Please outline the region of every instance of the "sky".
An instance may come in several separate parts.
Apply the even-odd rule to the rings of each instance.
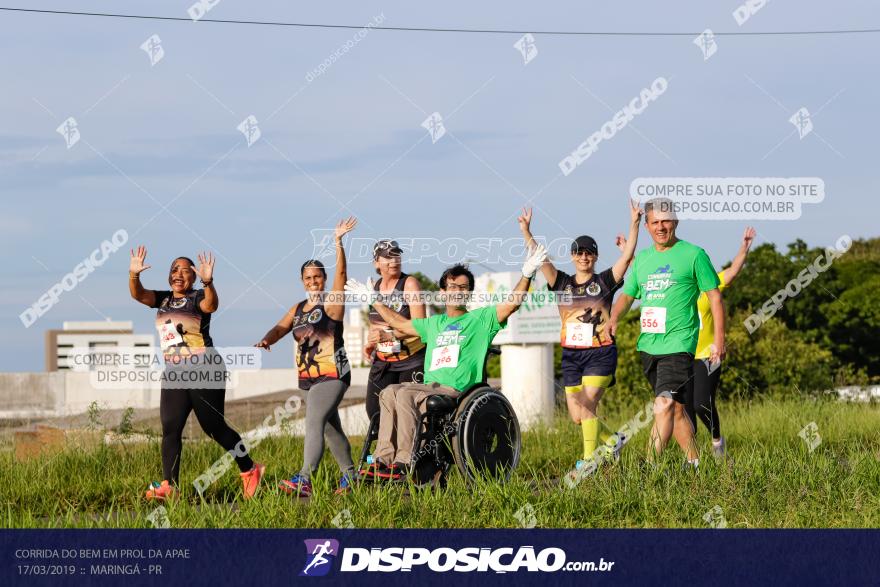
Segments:
[[[831,246],[844,234],[857,238],[877,236],[875,196],[879,182],[876,160],[879,34],[715,37],[717,50],[707,60],[692,36],[533,36],[536,52],[528,62],[515,46],[524,31],[779,31],[880,28],[880,11],[873,2],[768,2],[740,26],[733,15],[740,2],[443,3],[442,7],[408,2],[308,4],[219,0],[203,18],[334,24],[516,30],[502,35],[255,26],[0,12],[0,207],[0,275],[0,371],[42,371],[44,333],[67,320],[132,320],[137,332],[152,332],[154,312],[134,302],[127,293],[128,249],[143,243],[153,267],[142,276],[146,288],[163,290],[172,258],[210,249],[217,257],[215,276],[221,307],[211,323],[215,345],[252,345],[303,295],[298,266],[315,254],[315,239],[348,214],[359,218],[349,275],[365,280],[373,271],[363,245],[379,238],[418,239],[426,254],[404,268],[437,277],[456,252],[446,239],[518,239],[518,207],[534,205],[533,233],[554,241],[590,233],[600,245],[600,267],[614,262],[614,236],[628,227],[628,187],[639,177],[819,177],[825,182],[825,201],[805,205],[798,220],[683,220],[678,235],[705,248],[718,267],[735,255],[744,226],[754,224],[760,242],[784,245],[800,237],[815,246]],[[571,173],[563,176],[557,164],[660,76],[668,82],[666,90]],[[26,329],[18,316],[118,230],[126,230],[128,241]],[[187,17],[192,2],[10,2],[3,6]],[[503,259],[475,258],[475,270],[517,270],[520,259],[509,253]],[[264,367],[287,367],[293,363],[290,338],[264,359]],[[810,111],[813,131],[801,138],[789,118],[802,107]],[[73,116],[80,139],[70,146],[56,129]],[[442,118],[445,135],[433,137],[421,124],[436,111]],[[261,136],[251,143],[237,127],[253,115]],[[161,60],[140,48],[153,34],[159,37]],[[561,269],[571,268],[564,255],[557,258]],[[642,228],[640,248],[650,240]]]

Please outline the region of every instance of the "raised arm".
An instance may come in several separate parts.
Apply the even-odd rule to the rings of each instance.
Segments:
[[[404,285],[404,295],[406,300],[410,307],[410,312],[411,318],[417,319],[426,317],[426,309],[424,301],[420,295],[421,288],[418,280],[414,276],[409,276]]]
[[[383,320],[393,329],[405,335],[419,336],[419,334],[414,328],[411,320],[405,318],[401,315],[379,301],[373,290],[371,280],[365,284],[353,279],[349,279],[346,283],[344,288],[345,292],[357,300],[369,301],[379,314]]]
[[[291,332],[295,313],[296,307],[292,307],[282,318],[282,319],[266,333],[260,342],[253,346],[263,348],[270,352],[270,347],[286,335]]]
[[[532,209],[523,207],[521,215],[517,218],[524,239],[527,251],[532,250],[538,245],[530,230],[530,224],[532,217]],[[549,255],[540,268],[549,286],[555,284],[558,272],[555,266],[550,260]]]
[[[519,308],[525,299],[532,279],[538,268],[544,265],[546,261],[547,255],[546,248],[542,245],[538,244],[533,249],[524,263],[522,269],[522,276],[511,293],[511,301],[501,303],[496,306],[496,313],[498,321],[502,323],[514,312]]]
[[[335,232],[336,264],[334,279],[332,287],[332,295],[328,296],[328,300],[325,304],[325,310],[328,316],[333,319],[339,321],[343,318],[345,309],[344,296],[344,289],[347,279],[347,270],[346,257],[343,242],[342,242],[344,235],[353,230],[358,221],[353,217],[349,217],[348,219],[342,220],[336,225]]]
[[[147,251],[143,245],[139,245],[137,251],[133,250],[130,251],[129,286],[131,297],[146,306],[154,307],[156,298],[155,291],[146,289],[142,285],[140,281],[140,274],[152,266],[144,264]]]
[[[725,285],[730,285],[736,278],[743,267],[753,242],[756,233],[755,229],[751,227],[747,227],[743,234],[741,245],[737,254],[733,260],[730,267],[726,268],[723,272],[724,280]]]
[[[612,271],[615,282],[620,282],[623,278],[633,258],[637,244],[640,220],[642,215],[642,211],[637,204],[630,200],[630,210],[631,220],[629,230],[628,238],[625,239],[621,256],[619,258],[612,267]]]
[[[200,278],[204,286],[204,296],[200,303],[200,309],[205,313],[213,313],[219,308],[219,299],[213,284],[213,271],[215,259],[212,253],[205,252],[198,255],[199,266],[197,270],[194,267],[193,270]]]

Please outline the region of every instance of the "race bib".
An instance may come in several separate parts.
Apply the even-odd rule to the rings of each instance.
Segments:
[[[429,370],[432,371],[443,368],[453,368],[457,366],[458,362],[460,345],[456,344],[446,345],[447,346],[435,347],[432,352],[431,361]]]
[[[159,332],[160,345],[163,351],[171,347],[182,343],[183,339],[176,329],[175,325],[172,323],[165,323],[156,326]]]
[[[582,347],[590,347],[593,343],[593,338],[594,326],[590,323],[566,323],[565,328],[566,332],[565,343],[566,346]]]
[[[641,332],[646,333],[661,334],[665,334],[666,330],[666,307],[642,307],[641,312]]]
[[[382,353],[389,354],[395,354],[400,353],[401,349],[401,344],[399,340],[394,340],[392,341],[381,341],[377,343],[377,350]]]
[[[377,351],[388,354],[398,354],[401,350],[401,341],[395,337],[390,329],[385,329],[380,333],[380,337],[384,338],[384,340],[380,340],[377,344]]]

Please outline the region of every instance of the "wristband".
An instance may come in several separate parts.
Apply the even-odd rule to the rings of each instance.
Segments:
[[[207,281],[201,280],[203,285],[206,286],[208,286],[212,284],[213,282],[213,277],[212,279]]]

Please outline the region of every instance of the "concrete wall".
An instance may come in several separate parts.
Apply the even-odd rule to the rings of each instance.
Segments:
[[[45,373],[0,373],[0,418],[38,418],[64,416],[84,413],[93,401],[97,401],[102,409],[123,409],[129,407],[140,409],[159,408],[160,385],[143,384],[135,389],[131,385],[118,389],[99,389],[91,382],[91,372],[58,371]],[[254,371],[232,371],[232,385],[227,391],[226,400],[235,400],[297,388],[297,371],[293,369],[262,369]],[[366,386],[369,370],[364,368],[354,368],[352,372],[352,384]]]

